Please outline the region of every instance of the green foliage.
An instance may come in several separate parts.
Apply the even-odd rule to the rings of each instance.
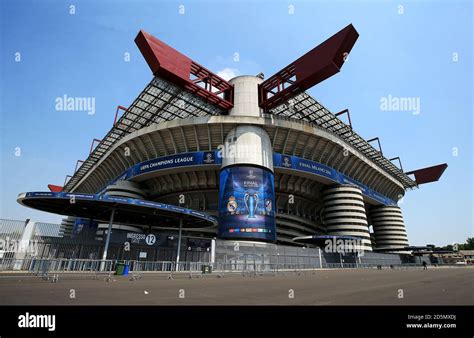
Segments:
[[[459,250],[474,250],[474,237],[471,237],[467,239],[465,244],[459,244]]]
[[[458,244],[458,250],[474,250],[474,237],[469,237],[471,238],[467,238],[466,243],[460,244]],[[453,251],[453,245],[450,245],[452,244],[441,247],[437,247],[434,249],[439,250],[446,250]]]

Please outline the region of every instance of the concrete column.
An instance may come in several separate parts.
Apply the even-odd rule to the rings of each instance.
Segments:
[[[357,237],[361,239],[362,245],[364,251],[372,251],[371,243],[368,224],[362,192],[360,188],[352,185],[339,185],[326,188],[323,192],[324,210],[324,219],[327,229],[328,235]]]
[[[263,79],[253,76],[239,76],[230,80],[229,82],[234,85],[234,107],[229,111],[229,115],[246,116],[253,116],[260,117],[262,111],[258,103],[258,85],[263,82]]]
[[[373,226],[375,241],[378,249],[400,249],[409,246],[408,238],[406,233],[405,226],[401,210],[398,206],[375,206],[370,209],[369,213],[371,225]]]

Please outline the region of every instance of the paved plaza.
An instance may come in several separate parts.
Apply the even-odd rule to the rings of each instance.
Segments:
[[[150,273],[142,274],[140,279],[131,281],[129,276],[114,276],[114,280],[107,282],[102,275],[94,278],[90,275],[76,274],[60,275],[58,281],[54,283],[33,275],[5,273],[0,275],[0,304],[5,305],[474,305],[474,267],[439,267],[426,270],[418,269],[385,270],[365,269],[323,270],[256,275],[229,274],[219,275],[215,273],[208,275],[195,274],[191,276],[185,273],[174,274],[173,279],[168,279],[168,274],[158,273]]]

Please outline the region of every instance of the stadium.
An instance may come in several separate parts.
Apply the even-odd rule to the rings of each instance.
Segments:
[[[236,242],[253,250],[291,250],[295,248],[317,248],[325,238],[358,239],[360,249],[367,253],[397,256],[411,252],[401,209],[397,203],[408,190],[439,180],[448,164],[442,164],[404,172],[400,157],[384,155],[378,137],[366,141],[353,130],[349,109],[334,113],[308,94],[306,90],[339,73],[359,35],[353,26],[349,25],[273,75],[239,76],[227,81],[148,33],[140,30],[135,42],[151,70],[153,77],[129,107],[118,106],[114,125],[101,140],[93,139],[89,157],[77,163],[75,172],[60,186],[49,184],[49,192],[29,192],[18,195],[18,202],[24,206],[67,216],[60,227],[61,239],[55,242],[60,252],[60,242],[82,246],[75,250],[63,250],[62,258],[170,260],[195,261],[217,261],[220,247],[224,252]],[[124,257],[123,244],[130,240],[135,251]]]

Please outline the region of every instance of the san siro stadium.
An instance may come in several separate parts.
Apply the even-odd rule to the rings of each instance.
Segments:
[[[321,267],[321,251],[315,251],[325,239],[355,239],[366,257],[409,257],[411,252],[401,208],[397,203],[407,191],[438,180],[448,165],[443,164],[405,172],[399,157],[390,158],[383,154],[378,137],[367,141],[353,131],[349,110],[333,113],[305,91],[339,72],[359,35],[354,27],[349,25],[275,74],[267,78],[263,74],[235,77],[228,82],[148,33],[140,30],[135,41],[154,76],[128,108],[119,106],[114,124],[101,140],[94,140],[89,155],[62,186],[49,185],[50,191],[21,193],[17,201],[28,207],[65,215],[57,236],[41,254],[45,257],[121,259],[163,261],[219,261],[219,250],[236,261],[243,257],[231,254],[236,242],[240,244],[240,254],[271,253],[288,257],[296,250],[315,253]],[[132,252],[124,253],[123,242],[132,242]],[[328,252],[324,257],[326,263],[333,262]]]

